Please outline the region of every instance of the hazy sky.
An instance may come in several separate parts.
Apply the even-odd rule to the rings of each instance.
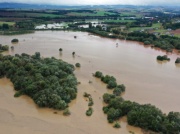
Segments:
[[[55,4],[64,5],[109,5],[120,4],[137,5],[162,5],[160,4],[167,5],[180,5],[180,0],[0,0],[0,2],[12,2],[25,3],[29,3],[33,4],[31,3],[40,4],[52,4],[57,5]]]

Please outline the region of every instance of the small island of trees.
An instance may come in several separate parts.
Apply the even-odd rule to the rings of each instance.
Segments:
[[[171,61],[169,60],[171,59],[166,56],[168,55],[160,56],[161,55],[157,56],[157,60],[164,61],[164,60]]]
[[[50,58],[41,58],[39,52],[36,52],[35,54],[31,56],[27,54],[24,53],[20,55],[19,54],[15,54],[15,56],[9,56],[11,55],[3,56],[1,53],[0,58],[0,77],[6,77],[10,79],[14,85],[15,90],[17,91],[14,96],[17,97],[23,94],[26,95],[30,96],[39,107],[47,107],[62,110],[66,109],[68,107],[68,103],[72,100],[76,98],[77,92],[77,80],[73,73],[74,69],[74,66],[65,62],[61,60],[55,59],[54,57]],[[65,113],[69,113],[67,109]]]
[[[12,39],[11,42],[14,43],[18,43],[20,41],[17,39]]]
[[[59,51],[62,52],[64,50],[61,48],[59,48]]]
[[[175,62],[176,63],[180,63],[180,58],[178,57]]]
[[[80,63],[76,63],[75,66],[79,68],[80,67],[81,67]]]
[[[94,103],[92,98],[91,94],[89,94],[85,92],[84,95],[85,98],[88,98],[88,105],[89,107],[87,111],[86,110],[86,115],[89,116],[91,116],[93,113],[93,108],[90,106],[93,106]]]

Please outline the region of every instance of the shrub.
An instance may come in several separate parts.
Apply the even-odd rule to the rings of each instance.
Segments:
[[[97,71],[96,70],[95,77],[100,78],[102,78],[103,74],[101,73],[103,72]]]
[[[116,122],[113,127],[116,128],[120,128],[121,127],[119,123],[117,122]]]
[[[11,42],[14,43],[16,43],[20,41],[17,39],[12,39]]]
[[[76,67],[80,67],[81,66],[80,63],[76,63],[75,65]]]
[[[116,87],[117,85],[116,81],[110,80],[108,83],[107,88],[112,89]]]
[[[61,52],[64,50],[61,48],[58,50]]]
[[[176,63],[180,63],[180,58],[178,57],[175,62]]]
[[[2,46],[0,47],[0,51],[5,51],[9,50],[9,46],[7,45]]]
[[[169,61],[171,59],[166,56],[168,55],[160,56],[161,55],[157,56],[157,60],[163,61],[164,60],[168,60]]]
[[[148,41],[144,41],[144,45],[149,45],[151,43]]]
[[[75,52],[72,52],[73,57],[75,54]]]
[[[63,112],[63,115],[67,116],[71,114],[71,113],[67,107]]]
[[[90,106],[89,108],[86,112],[87,117],[88,116],[91,116],[93,112],[93,110]]]

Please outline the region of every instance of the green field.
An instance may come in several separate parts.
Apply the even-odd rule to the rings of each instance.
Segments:
[[[50,14],[44,13],[22,13],[19,15],[23,15],[27,17],[48,17],[52,18],[57,17],[61,17],[61,15]]]
[[[123,17],[124,16],[131,16],[129,17],[133,16],[137,16],[135,17],[139,18],[144,16],[140,13],[136,11],[128,11],[124,12],[120,12],[121,14],[119,15]]]
[[[114,15],[115,13],[108,12],[101,10],[103,11],[99,10],[101,11],[97,11],[93,13],[87,12],[81,12],[83,13],[75,12],[71,12],[65,15],[72,16],[103,16],[110,15]]]
[[[118,22],[116,23],[121,22],[123,23],[124,22],[135,22],[135,20],[104,20],[104,22]]]
[[[0,21],[0,25],[4,24],[8,24],[8,25],[12,26],[16,23],[14,22],[10,22]]]
[[[150,27],[134,27],[129,29],[129,31],[139,31],[143,29],[145,30],[154,29],[154,32],[160,32],[160,33],[164,31],[164,29],[161,29],[162,24],[160,23],[156,23],[154,24]]]

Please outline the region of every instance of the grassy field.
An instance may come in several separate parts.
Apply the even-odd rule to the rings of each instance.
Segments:
[[[126,16],[131,16],[129,17],[136,16],[138,18],[140,18],[144,16],[140,13],[136,11],[127,11],[125,12],[121,12],[120,16],[123,16],[121,17]]]
[[[16,23],[14,22],[10,22],[0,21],[0,25],[4,24],[8,24],[8,25],[12,26]]]
[[[154,32],[161,32],[159,33],[164,32],[164,29],[161,29],[162,24],[160,23],[156,23],[154,24],[150,27],[138,27],[130,28],[129,31],[139,31],[143,29],[143,30],[147,30],[154,29]]]
[[[99,11],[97,11],[93,13],[87,12],[81,12],[83,13],[75,12],[71,12],[65,15],[72,16],[106,16],[107,14],[110,15],[114,15],[115,13],[108,12],[101,10]]]
[[[103,22],[118,22],[116,23],[121,22],[123,23],[124,22],[135,22],[135,20],[106,20]]]
[[[24,13],[20,14],[28,17],[48,17],[52,18],[57,17],[61,17],[61,15],[50,14],[42,13]]]

